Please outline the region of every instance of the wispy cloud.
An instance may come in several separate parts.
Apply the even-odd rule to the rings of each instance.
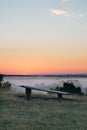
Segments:
[[[84,17],[84,14],[80,13],[79,15],[78,13],[78,17]]]
[[[50,10],[52,14],[60,15],[69,16],[69,13],[68,15],[67,11],[55,9],[52,9]]]
[[[85,17],[85,15],[81,13],[77,14],[73,13],[75,14],[71,14],[69,15],[73,18],[81,18]]]
[[[67,11],[63,10],[55,9],[51,9],[50,11],[53,15],[57,15],[68,16],[74,18],[79,18],[77,17],[82,18],[85,16],[83,13],[75,14],[77,13],[71,13]]]
[[[60,0],[63,2],[70,2],[72,0]]]

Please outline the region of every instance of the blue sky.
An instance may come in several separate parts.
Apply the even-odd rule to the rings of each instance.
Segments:
[[[6,33],[7,37],[6,42],[12,41],[16,39],[19,43],[20,42],[23,40],[25,41],[25,39],[32,42],[32,39],[34,36],[35,40],[43,42],[42,41],[42,39],[45,40],[49,41],[49,37],[51,36],[53,41],[57,39],[58,34],[61,33],[60,38],[62,37],[62,34],[66,40],[67,39],[66,32],[67,30],[67,34],[69,37],[69,32],[71,32],[71,36],[74,35],[75,30],[76,30],[78,34],[81,33],[80,35],[84,35],[79,31],[82,30],[86,31],[85,29],[87,21],[87,15],[86,17],[87,7],[86,9],[87,2],[86,0],[80,1],[82,0],[73,0],[65,2],[64,2],[60,0],[18,0],[2,0],[4,1],[0,2],[0,12],[1,22],[0,20],[1,29],[0,33],[2,37],[3,38]],[[70,16],[58,15],[52,13],[52,10],[59,10],[67,12],[67,13]],[[28,38],[29,36],[30,34],[30,39]],[[6,39],[2,40],[3,41]]]

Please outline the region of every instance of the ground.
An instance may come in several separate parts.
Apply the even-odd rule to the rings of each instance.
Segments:
[[[28,101],[25,100],[24,93],[18,93],[10,91],[5,91],[1,90],[0,93],[0,130],[86,130],[87,128],[87,96],[78,96],[74,95],[68,96],[64,96],[64,98],[62,102],[59,102],[57,99],[56,95],[37,95],[33,94],[31,99]]]

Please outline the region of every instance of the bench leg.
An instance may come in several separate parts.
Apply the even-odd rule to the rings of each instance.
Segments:
[[[62,99],[62,94],[57,94],[59,102],[60,101],[61,103]]]
[[[26,100],[29,100],[31,97],[31,89],[29,88],[25,88],[25,96]]]

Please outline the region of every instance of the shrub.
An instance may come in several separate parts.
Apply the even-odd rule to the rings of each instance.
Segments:
[[[0,88],[3,89],[9,89],[11,87],[11,83],[8,81],[4,82],[3,79],[4,76],[1,74],[0,75]]]
[[[6,89],[10,89],[11,85],[12,84],[8,81],[4,82],[3,82],[1,86],[2,88]]]
[[[73,94],[83,94],[80,87],[76,87],[72,82],[64,82],[63,85],[63,87],[59,87],[57,84],[56,90],[58,91],[58,90],[72,93]]]

